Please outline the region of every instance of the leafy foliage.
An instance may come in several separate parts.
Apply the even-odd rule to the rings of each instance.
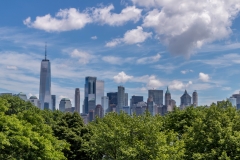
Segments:
[[[63,159],[78,160],[87,160],[91,159],[96,160],[100,159],[117,160],[130,160],[134,159],[145,160],[174,160],[184,159],[188,160],[203,159],[240,159],[240,112],[233,107],[230,102],[226,101],[216,104],[213,103],[211,106],[189,107],[183,110],[175,109],[164,116],[152,116],[148,113],[141,116],[130,116],[124,113],[118,114],[114,113],[110,113],[101,119],[98,118],[87,125],[83,124],[83,120],[78,113],[63,113],[59,111],[41,110],[37,108],[30,103],[13,96],[0,96],[0,159],[22,160],[25,159],[59,160]]]

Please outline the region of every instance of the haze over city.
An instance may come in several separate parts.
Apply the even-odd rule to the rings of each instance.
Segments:
[[[1,19],[0,24],[0,73],[0,92],[8,92],[15,93],[24,92],[29,97],[33,95],[39,96],[40,65],[45,53],[45,43],[47,43],[47,57],[51,61],[52,93],[57,96],[57,107],[61,98],[69,98],[74,102],[74,88],[80,88],[80,102],[82,107],[84,92],[85,77],[92,76],[105,81],[105,92],[117,92],[119,84],[125,87],[125,91],[130,96],[135,95],[144,96],[144,102],[148,97],[148,89],[160,89],[166,91],[168,85],[172,97],[179,106],[181,96],[186,89],[190,94],[197,89],[199,105],[208,105],[213,102],[224,99],[240,91],[240,84],[238,80],[240,73],[238,68],[240,61],[240,44],[238,40],[240,36],[240,20],[239,13],[240,7],[237,0],[227,1],[209,1],[199,1],[197,5],[193,2],[181,0],[177,1],[178,5],[173,1],[136,0],[106,1],[88,0],[64,2],[45,1],[17,2],[13,5],[9,1],[0,6]]]

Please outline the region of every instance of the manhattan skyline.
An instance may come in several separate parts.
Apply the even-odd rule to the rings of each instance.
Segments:
[[[98,1],[94,0],[90,2],[85,0],[78,2],[63,2],[59,3],[46,1],[36,2],[17,2],[14,6],[9,2],[1,2],[0,9],[1,16],[0,27],[0,53],[1,57],[0,64],[0,92],[9,92],[16,93],[23,92],[27,94],[28,98],[32,95],[39,97],[40,64],[44,56],[45,41],[48,43],[48,58],[51,62],[51,70],[52,82],[51,93],[57,96],[57,106],[62,98],[69,98],[74,103],[74,88],[80,88],[80,103],[82,108],[84,92],[85,77],[92,76],[104,81],[105,91],[104,95],[109,92],[116,92],[119,85],[125,86],[125,92],[129,95],[144,96],[144,101],[147,101],[148,89],[161,89],[165,93],[168,85],[173,99],[180,105],[180,98],[186,88],[189,94],[197,89],[199,105],[208,105],[212,102],[225,99],[240,91],[240,72],[238,68],[240,63],[240,44],[238,40],[240,36],[240,26],[239,7],[232,5],[238,1],[227,2],[224,6],[220,1],[210,5],[206,2],[199,2],[198,9],[193,9],[194,4],[177,1],[181,7],[177,8],[170,6],[172,2],[158,3],[150,0],[146,2],[139,0],[126,0],[117,2],[107,1]],[[178,17],[179,23],[174,19]],[[218,10],[221,6],[222,10]]]

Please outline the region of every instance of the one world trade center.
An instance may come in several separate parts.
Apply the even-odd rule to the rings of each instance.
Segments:
[[[45,59],[43,59],[41,63],[40,76],[40,85],[39,94],[39,98],[41,105],[41,109],[48,109],[52,110],[51,93],[51,67],[50,62],[47,58],[46,47],[45,45]]]

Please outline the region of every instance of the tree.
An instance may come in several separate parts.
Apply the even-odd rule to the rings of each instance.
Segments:
[[[186,146],[186,155],[185,159],[240,159],[240,116],[239,112],[237,112],[235,108],[233,108],[230,102],[223,102],[217,105],[213,104],[208,108],[203,110],[203,111],[199,117],[195,119],[191,126],[189,126],[183,136]]]
[[[105,117],[101,119],[97,118],[96,120],[89,125],[91,133],[91,139],[85,143],[85,147],[89,150],[89,156],[93,159],[120,159],[118,160],[124,159],[128,160],[137,159],[164,159],[180,159],[184,154],[184,145],[183,141],[177,139],[177,134],[172,131],[163,132],[163,122],[162,117],[158,116],[154,117],[148,114],[141,116],[135,116],[131,117],[124,113],[119,114],[115,113],[108,113]]]
[[[72,114],[68,112],[68,113],[63,114],[60,120],[59,118],[55,126],[54,124],[53,127],[54,135],[60,139],[60,140],[64,140],[70,144],[70,148],[69,150],[67,149],[63,150],[64,154],[67,158],[67,159],[72,160],[78,159],[79,160],[89,159],[82,147],[83,141],[83,139],[87,140],[89,138],[88,135],[88,130],[83,123],[83,121],[79,114],[76,112],[75,112]]]
[[[45,124],[42,124],[43,120],[40,116],[38,116],[29,110],[22,111],[21,113],[8,115],[9,108],[13,104],[19,104],[18,99],[14,99],[11,104],[5,99],[0,97],[0,155],[0,159],[20,159],[18,160],[25,159],[47,159],[51,160],[66,159],[61,151],[65,148],[67,148],[67,144],[63,141],[59,140],[52,135],[52,131],[50,127]]]

